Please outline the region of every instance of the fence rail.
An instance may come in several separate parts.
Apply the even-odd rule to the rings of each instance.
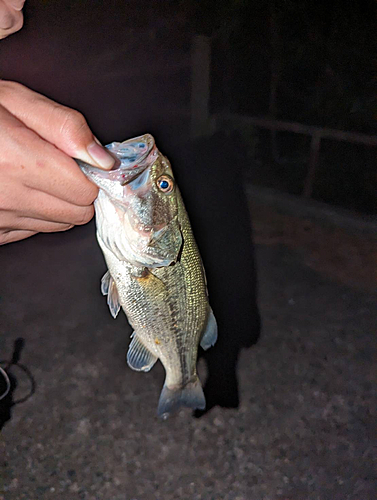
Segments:
[[[251,124],[263,128],[274,130],[293,132],[294,133],[314,136],[315,135],[320,135],[322,139],[327,138],[334,139],[340,141],[359,143],[372,146],[377,146],[377,136],[353,132],[340,131],[336,129],[324,128],[302,124],[294,122],[289,122],[261,117],[256,117],[238,114],[226,113],[228,114],[220,113],[213,115],[216,120],[221,119],[236,120],[240,123]]]
[[[319,157],[321,139],[331,139],[370,146],[377,146],[377,136],[364,134],[353,132],[347,132],[334,129],[311,126],[293,122],[288,122],[261,117],[245,116],[246,115],[227,113],[212,114],[212,118],[215,122],[217,127],[225,121],[240,124],[247,124],[266,129],[284,131],[307,135],[311,136],[310,152],[307,175],[304,181],[303,196],[307,198],[311,198]]]
[[[235,113],[221,113],[211,114],[209,110],[210,89],[211,37],[201,36],[195,36],[192,46],[192,71],[191,104],[191,133],[194,138],[203,135],[207,135],[229,122],[240,125],[247,124],[273,131],[284,131],[311,136],[310,152],[307,173],[304,183],[302,195],[309,199],[312,195],[314,182],[320,154],[321,139],[330,139],[361,144],[368,146],[377,146],[377,136],[353,132],[348,132],[334,129],[317,127],[294,122],[288,122],[262,117],[249,116]]]

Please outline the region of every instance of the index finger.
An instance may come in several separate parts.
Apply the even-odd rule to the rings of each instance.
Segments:
[[[68,155],[104,169],[111,169],[115,162],[114,157],[110,155],[106,149],[101,146],[92,133],[83,115],[77,111],[57,103],[15,82],[0,81],[0,103],[11,113],[41,137],[55,146]]]
[[[26,127],[15,117],[0,105],[0,170],[2,170],[2,181],[17,185],[21,184],[39,191],[47,193],[60,199],[79,206],[89,206],[97,196],[98,190],[94,183],[90,182],[77,166],[76,162],[70,157]]]

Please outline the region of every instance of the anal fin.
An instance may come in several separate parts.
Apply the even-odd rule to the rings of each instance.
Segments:
[[[210,311],[208,318],[206,329],[203,334],[200,344],[205,351],[215,344],[217,340],[218,332],[217,324],[212,308]]]
[[[118,293],[115,283],[108,270],[104,275],[101,280],[101,291],[103,295],[107,295],[107,301],[110,311],[111,315],[115,318],[119,312],[121,306],[120,305]]]
[[[157,356],[150,351],[139,339],[135,332],[131,335],[133,337],[128,350],[127,357],[127,362],[130,367],[134,370],[147,372],[153,367],[157,360]]]

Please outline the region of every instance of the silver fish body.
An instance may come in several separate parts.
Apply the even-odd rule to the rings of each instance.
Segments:
[[[95,202],[97,237],[109,270],[102,279],[101,290],[107,296],[111,313],[115,318],[121,306],[134,330],[127,356],[127,362],[132,369],[148,372],[159,358],[167,372],[158,407],[158,415],[164,418],[182,406],[204,409],[205,399],[196,370],[198,347],[200,343],[205,350],[215,343],[217,338],[217,324],[209,304],[204,269],[180,192],[176,185],[170,163],[156,148],[153,137],[148,134],[122,143],[113,143],[107,147],[120,159],[120,167],[110,172],[105,172],[78,161],[84,173],[100,187],[99,194]]]

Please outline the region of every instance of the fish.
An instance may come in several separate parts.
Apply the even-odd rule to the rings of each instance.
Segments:
[[[105,259],[108,269],[101,281],[101,293],[106,296],[111,314],[115,319],[122,307],[133,330],[127,356],[127,364],[134,370],[148,373],[159,359],[165,370],[165,380],[159,399],[157,411],[159,417],[165,419],[180,408],[205,409],[205,396],[197,372],[197,360],[199,344],[205,351],[217,341],[217,323],[209,302],[205,272],[186,209],[169,161],[157,148],[152,135],[147,134],[121,142],[113,142],[105,147],[117,158],[117,164],[111,171],[104,171],[76,159],[82,171],[100,190],[94,203],[97,240]]]

